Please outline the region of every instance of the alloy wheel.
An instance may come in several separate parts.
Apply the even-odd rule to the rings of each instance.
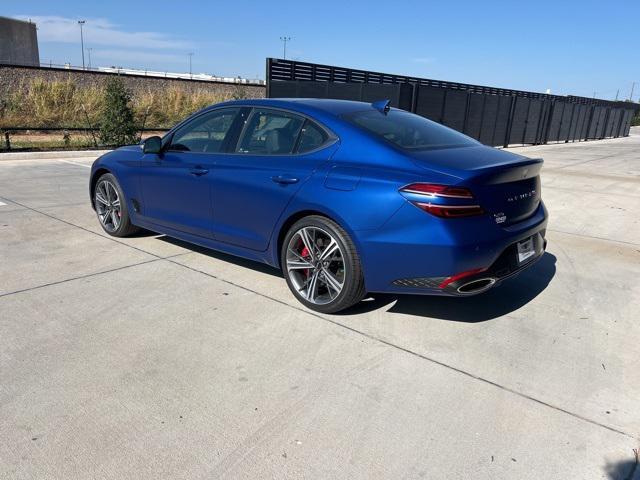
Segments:
[[[314,226],[308,226],[300,229],[293,234],[287,247],[286,258],[287,275],[295,288],[304,299],[314,304],[321,305],[329,303],[335,300],[343,290],[345,281],[345,263],[342,250],[336,239],[325,230]]]
[[[102,225],[107,231],[112,232],[116,231],[120,226],[122,217],[121,202],[118,192],[114,185],[109,180],[103,180],[98,183],[95,192],[95,205],[97,214]]]

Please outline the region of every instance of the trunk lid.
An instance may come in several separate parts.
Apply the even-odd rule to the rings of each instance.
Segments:
[[[509,225],[523,220],[535,213],[540,203],[540,172],[543,163],[543,159],[533,159],[490,147],[478,146],[432,151],[411,152],[411,157],[417,165],[428,170],[436,171],[458,178],[453,184],[470,188],[478,204],[501,225]]]

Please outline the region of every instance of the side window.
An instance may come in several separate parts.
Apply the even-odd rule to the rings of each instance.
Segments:
[[[307,120],[301,132],[297,153],[305,153],[318,148],[327,140],[328,136],[320,127]]]
[[[260,109],[256,109],[251,116],[244,133],[239,143],[237,151],[241,153],[260,154],[267,155],[288,154],[292,153],[297,139],[305,119],[296,115],[273,110]]]
[[[180,128],[173,136],[169,150],[174,151],[205,153],[218,153],[222,151],[225,140],[238,113],[239,109],[235,108],[228,108],[207,113],[202,115]]]

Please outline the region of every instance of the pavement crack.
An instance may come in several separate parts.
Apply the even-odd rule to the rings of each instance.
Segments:
[[[577,233],[569,232],[557,229],[547,228],[547,231],[574,236],[591,239],[605,241],[605,242],[616,243],[634,246],[635,247],[640,246],[640,244],[621,240],[615,240],[607,238],[589,235]]]
[[[428,362],[438,365],[451,371],[510,393],[537,404],[568,415],[577,419],[635,440],[639,440],[640,438],[629,433],[550,403],[478,375],[472,373],[423,354],[347,325],[338,321],[290,304],[278,299],[225,279],[192,267],[176,262],[172,258],[186,253],[167,257],[163,257],[115,239],[100,234],[81,226],[62,219],[36,208],[30,207],[14,200],[6,198],[11,202],[26,209],[100,237],[125,246],[154,257],[150,260],[105,271],[85,275],[37,286],[0,295],[1,297],[80,279],[86,278],[125,269],[144,264],[164,260],[179,266],[207,276],[296,310],[356,334]],[[638,246],[634,243],[595,237],[549,229],[555,232],[612,242]]]
[[[132,264],[103,271],[91,273],[74,277],[26,288],[0,294],[0,298],[12,295],[31,291],[51,286],[67,283],[72,281],[84,279],[109,273],[119,271],[133,267],[164,260],[163,258],[155,258],[152,259]]]
[[[118,240],[112,237],[106,236],[76,224],[70,222],[38,209],[33,207],[28,206],[7,197],[7,200],[21,207],[65,224],[82,230],[86,232],[107,240],[114,242],[152,256],[158,259],[165,258],[161,256]]]

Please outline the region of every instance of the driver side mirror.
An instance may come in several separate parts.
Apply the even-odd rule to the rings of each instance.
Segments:
[[[144,140],[142,144],[143,153],[157,154],[161,153],[162,147],[162,142],[161,137],[157,136],[153,136]]]

